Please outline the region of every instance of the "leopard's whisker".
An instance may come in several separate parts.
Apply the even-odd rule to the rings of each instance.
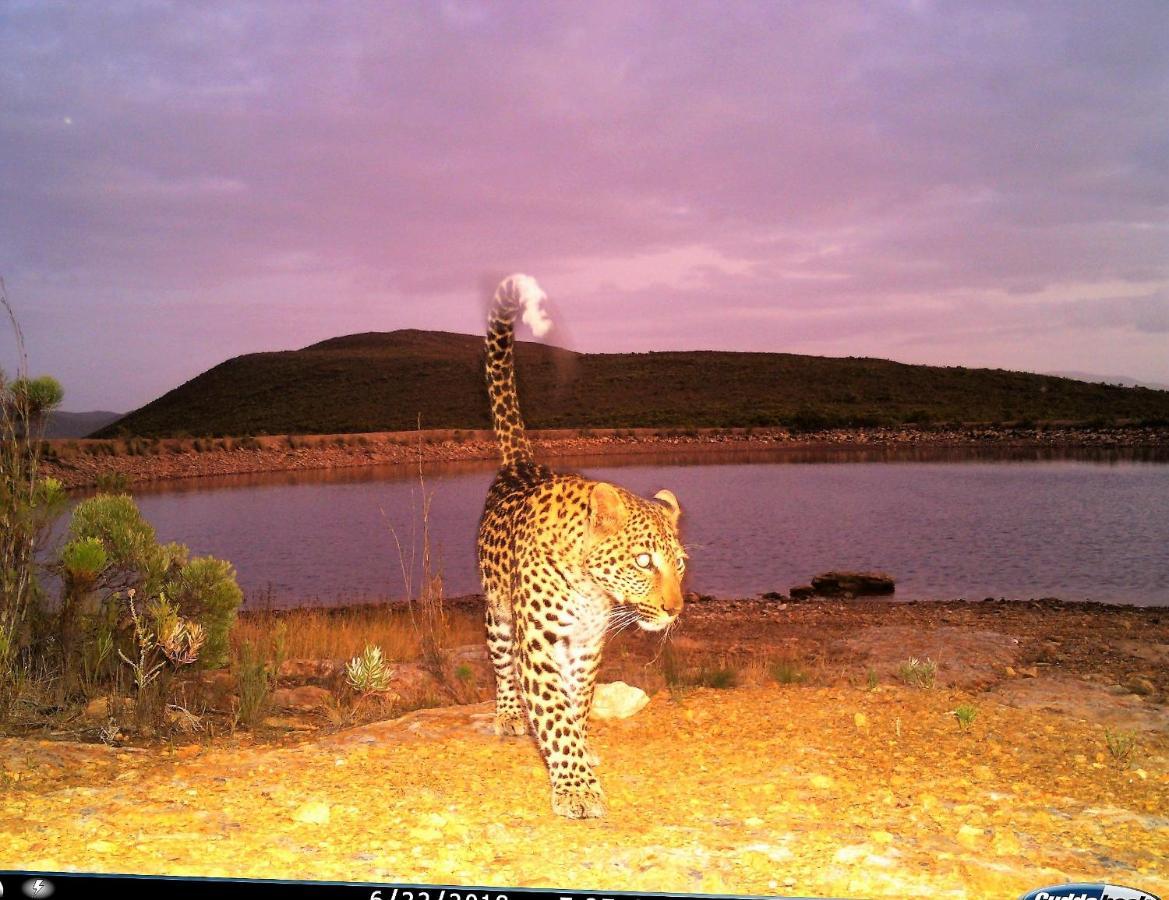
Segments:
[[[605,635],[612,638],[639,620],[636,614],[613,622],[605,629]]]

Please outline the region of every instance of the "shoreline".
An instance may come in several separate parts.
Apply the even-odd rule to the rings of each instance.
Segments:
[[[46,442],[48,450],[42,464],[43,474],[59,479],[68,489],[93,487],[106,480],[124,481],[125,485],[224,475],[318,470],[400,464],[490,461],[498,458],[498,449],[490,430],[441,430],[340,435],[290,435],[237,438],[103,439],[55,439]],[[946,429],[886,428],[837,429],[794,433],[785,429],[568,429],[529,431],[538,459],[553,460],[566,457],[624,455],[661,452],[716,453],[752,451],[821,452],[854,451],[869,453],[921,450],[951,451],[1006,450],[1046,452],[1072,451],[1129,452],[1157,460],[1169,460],[1169,427],[1080,427],[1066,426],[1008,427],[972,426]]]
[[[893,595],[838,596],[821,595],[799,598],[776,592],[758,592],[754,594],[705,594],[689,591],[685,595],[685,608],[732,608],[736,606],[755,605],[783,610],[839,604],[868,609],[894,609],[917,606],[935,609],[963,609],[974,607],[1009,609],[1028,609],[1049,612],[1109,613],[1119,610],[1139,610],[1157,617],[1164,615],[1169,619],[1169,607],[1155,604],[1091,599],[1075,600],[1052,596],[1034,597],[937,597],[900,599]],[[279,618],[310,612],[332,617],[371,615],[393,611],[404,612],[409,610],[412,601],[403,597],[388,597],[379,599],[349,600],[333,604],[307,602],[287,605],[248,605],[248,597],[238,609],[239,618],[258,619],[268,617]],[[476,613],[483,612],[484,597],[481,592],[442,598],[446,610]]]

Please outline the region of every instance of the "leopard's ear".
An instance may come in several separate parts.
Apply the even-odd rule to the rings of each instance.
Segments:
[[[654,495],[654,499],[662,502],[666,507],[675,525],[677,524],[681,511],[677,498],[671,490],[664,489],[659,491]]]
[[[589,516],[590,542],[601,540],[617,532],[625,523],[628,511],[619,491],[613,485],[603,482],[598,482],[592,488],[589,498]]]

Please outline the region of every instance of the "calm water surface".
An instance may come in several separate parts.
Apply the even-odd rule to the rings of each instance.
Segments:
[[[745,595],[788,588],[832,568],[885,570],[896,577],[898,599],[1058,596],[1062,598],[1169,606],[1169,464],[1108,458],[1019,460],[971,458],[966,454],[910,452],[910,460],[884,454],[752,453],[743,454],[664,455],[567,460],[556,467],[615,482],[648,497],[664,486],[676,492],[684,512],[684,540],[692,552],[687,587],[710,594]],[[404,595],[403,560],[420,544],[422,495],[416,468],[395,466],[190,480],[135,492],[141,509],[163,539],[185,542],[196,552],[231,559],[252,605],[265,595],[278,604],[331,603]],[[451,596],[479,591],[474,558],[474,532],[494,466],[485,463],[432,466],[425,471],[431,538]]]

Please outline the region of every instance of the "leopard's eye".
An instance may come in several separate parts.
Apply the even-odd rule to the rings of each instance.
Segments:
[[[635,556],[635,561],[638,566],[644,569],[650,568],[652,560],[650,554],[646,553],[642,553]]]
[[[683,572],[685,568],[685,561],[683,557],[678,557],[676,563],[678,572]]]

